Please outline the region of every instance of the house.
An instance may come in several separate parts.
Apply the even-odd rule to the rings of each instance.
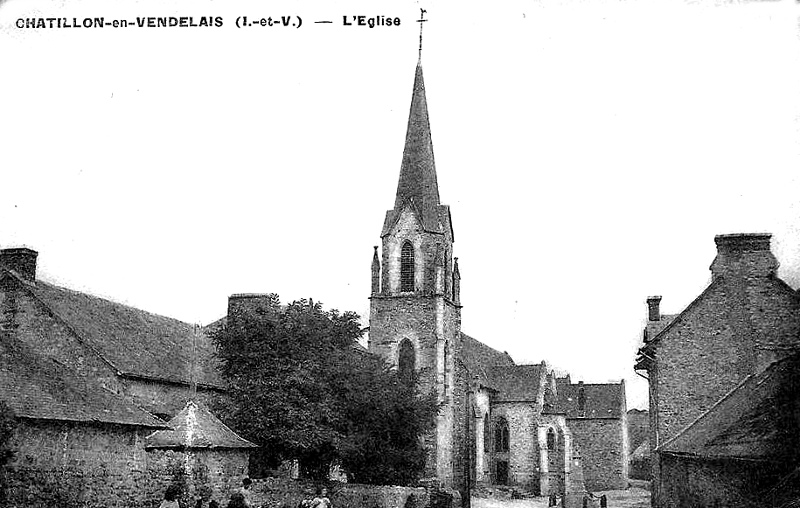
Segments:
[[[742,411],[750,407],[739,400],[755,404],[770,397],[767,385],[756,389],[760,382],[791,385],[781,373],[789,367],[786,359],[800,346],[800,296],[777,275],[778,261],[770,251],[770,234],[734,234],[716,236],[717,255],[711,266],[712,278],[705,290],[677,316],[660,315],[660,297],[649,297],[648,321],[635,369],[646,372],[650,393],[650,441],[653,482],[653,506],[683,506],[690,500],[692,506],[726,506],[733,502],[731,496],[743,503],[749,502],[749,496],[760,494],[785,471],[773,471],[767,467],[753,467],[752,461],[770,461],[766,436],[752,431],[747,436],[762,455],[739,456],[736,447],[710,446],[710,440],[717,439],[718,446],[735,434],[742,441],[746,434],[737,434],[729,425],[740,426],[748,417],[730,407],[734,400]],[[775,426],[777,415],[756,411],[764,430]],[[704,478],[703,482],[684,483],[685,476],[693,471]],[[688,487],[685,498],[676,493]],[[781,405],[779,411],[788,411],[790,406]],[[752,390],[751,399],[744,395]]]
[[[16,455],[6,468],[8,501],[19,506],[111,506],[154,505],[161,499],[165,488],[177,479],[171,472],[164,470],[145,447],[146,437],[156,431],[170,428],[167,422],[193,397],[209,401],[223,394],[225,387],[215,368],[212,343],[195,326],[37,280],[36,273],[37,252],[27,248],[0,249],[0,397],[17,416],[17,426],[10,444]]]

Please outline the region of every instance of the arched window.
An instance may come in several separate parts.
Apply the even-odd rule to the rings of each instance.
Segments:
[[[484,416],[483,419],[484,443],[484,451],[488,453],[491,449],[490,442],[491,444],[491,429],[488,411]]]
[[[449,394],[450,378],[449,359],[449,341],[445,341],[444,347],[444,351],[443,378],[443,393],[446,401],[448,400]]]
[[[556,435],[555,431],[551,428],[549,428],[547,432],[547,449],[550,451],[554,451],[556,448]]]
[[[499,418],[495,425],[495,452],[509,452],[509,429],[507,421],[503,418]]]
[[[398,358],[398,374],[401,380],[408,382],[413,380],[415,368],[415,353],[413,343],[408,339],[403,339],[400,344]]]
[[[414,248],[411,242],[407,241],[402,245],[401,256],[401,265],[400,269],[401,287],[401,292],[412,292],[415,290],[414,275]]]

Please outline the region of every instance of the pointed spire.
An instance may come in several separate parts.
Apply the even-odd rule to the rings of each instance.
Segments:
[[[380,263],[378,253],[378,246],[374,246],[374,253],[372,263],[372,295],[377,295],[380,291]]]
[[[422,216],[423,225],[426,230],[439,231],[437,208],[440,203],[427,105],[421,63],[417,64],[403,157],[396,197],[395,210],[400,211],[409,200],[415,208]]]

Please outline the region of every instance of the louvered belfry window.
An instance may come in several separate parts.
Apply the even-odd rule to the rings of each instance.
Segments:
[[[401,292],[412,292],[415,290],[414,277],[414,248],[411,242],[407,241],[402,245],[401,256],[401,268],[400,272],[401,280]]]

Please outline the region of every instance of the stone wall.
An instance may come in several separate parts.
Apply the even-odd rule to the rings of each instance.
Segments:
[[[779,476],[778,472],[763,463],[753,463],[745,461],[707,461],[685,457],[678,457],[662,454],[660,468],[662,479],[659,506],[663,508],[710,508],[744,506],[770,506],[763,497],[768,490],[768,486],[773,485]]]
[[[586,488],[591,491],[600,490],[623,489],[628,485],[627,466],[628,457],[623,445],[624,436],[623,419],[588,419],[569,419],[568,424],[572,438],[581,453],[584,479]]]
[[[241,487],[241,480],[248,475],[248,455],[246,451],[217,449],[213,450],[199,449],[186,451],[172,450],[148,450],[147,455],[148,474],[158,484],[178,483],[182,487],[184,506],[189,506],[189,502],[201,496],[206,502],[215,500],[222,506],[226,505],[232,493]]]
[[[11,443],[16,456],[6,469],[9,503],[20,508],[104,508],[157,507],[167,487],[173,483],[183,486],[185,501],[200,495],[207,499],[215,499],[225,507],[232,491],[240,486],[241,479],[248,474],[247,452],[239,450],[201,450],[189,453],[167,450],[146,451],[143,446],[145,436],[154,431],[130,426],[20,420]]]
[[[775,356],[756,349],[757,343],[780,345],[796,343],[800,327],[800,303],[796,294],[780,280],[764,277],[741,279],[732,276],[723,278],[708,290],[698,305],[687,310],[683,317],[659,340],[656,357],[658,365],[658,406],[657,423],[658,442],[662,443],[674,436],[708,409],[746,377]],[[741,303],[748,302],[745,309]]]
[[[534,403],[495,403],[492,412],[492,433],[499,418],[504,417],[509,424],[509,453],[493,452],[492,469],[492,480],[496,482],[496,465],[498,461],[508,461],[509,465],[508,474],[508,484],[522,487],[533,492],[539,492],[539,464],[540,460],[537,427],[537,413]]]
[[[354,484],[333,484],[328,486],[329,496],[333,505],[338,508],[422,508],[428,505],[431,496],[425,488],[419,488],[388,486],[378,486]],[[270,508],[296,507],[304,498],[313,497],[317,485],[309,482],[299,481],[283,478],[266,478],[253,481],[253,493],[252,497],[254,504]]]
[[[9,482],[8,499],[12,506],[31,508],[73,508],[92,508],[96,507],[121,508],[132,506],[156,506],[171,479],[148,473],[146,453],[143,448],[143,439],[151,430],[122,426],[40,422],[20,419],[11,445],[16,452],[15,458],[7,467],[7,477]]]
[[[198,387],[197,392],[193,394],[190,386],[181,384],[135,379],[125,379],[124,394],[137,405],[151,413],[167,420],[173,417],[184,408],[188,400],[194,400],[211,408],[215,407],[218,400],[226,395],[221,390]]]

